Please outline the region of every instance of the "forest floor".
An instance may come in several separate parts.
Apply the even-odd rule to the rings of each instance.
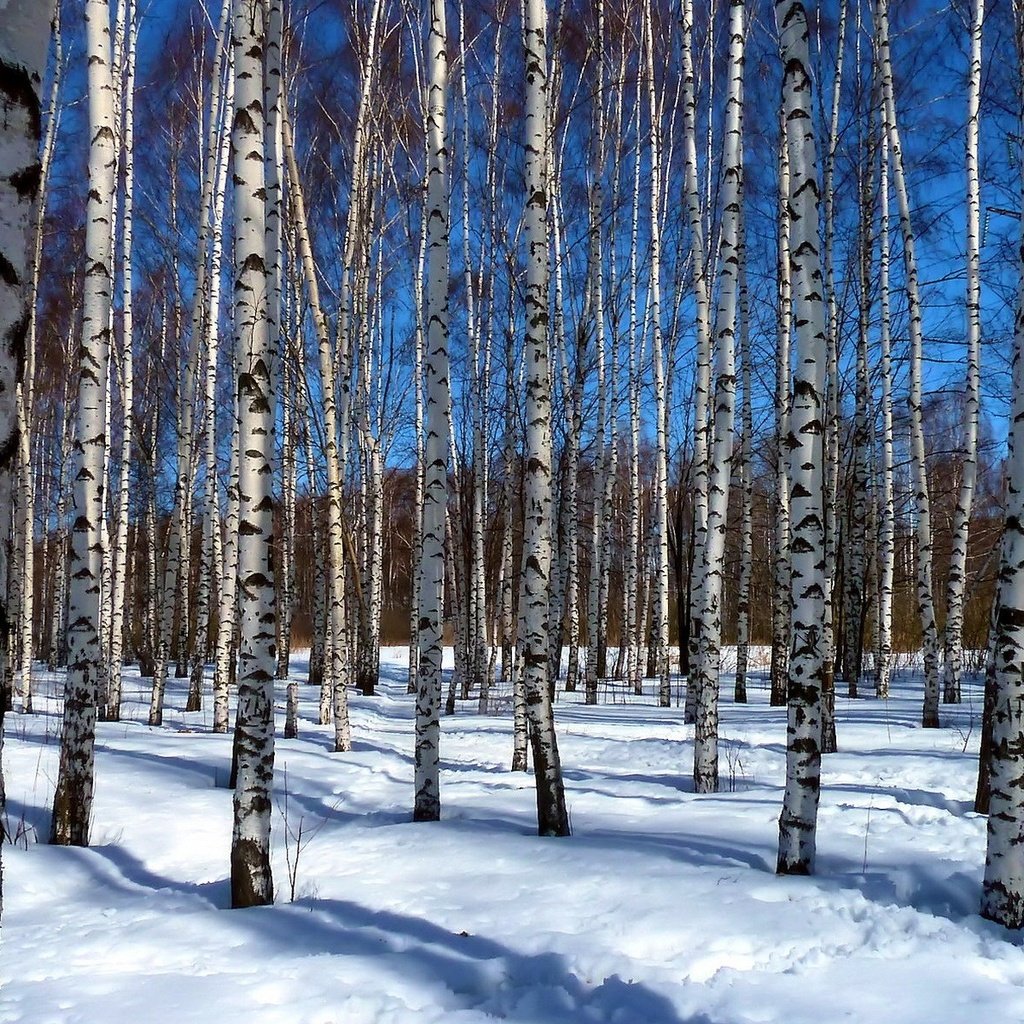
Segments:
[[[185,679],[171,683],[164,728],[145,726],[149,682],[128,674],[124,722],[99,724],[93,846],[85,850],[45,845],[58,750],[58,677],[41,674],[37,715],[9,714],[5,751],[9,829],[16,842],[4,848],[4,911],[0,961],[0,1021],[46,1024],[329,1024],[473,1024],[498,1020],[535,1024],[832,1024],[837,1021],[938,1024],[1024,1021],[1023,939],[977,916],[985,843],[985,820],[972,812],[981,700],[978,680],[969,680],[961,707],[942,707],[942,730],[919,729],[920,677],[903,671],[888,701],[837,699],[840,752],[824,760],[816,877],[783,879],[773,875],[784,772],[785,711],[768,707],[763,672],[755,675],[746,707],[731,702],[732,677],[723,678],[720,794],[692,794],[692,728],[682,726],[682,708],[659,709],[651,693],[626,700],[621,689],[605,689],[596,708],[560,694],[556,713],[573,837],[538,839],[532,776],[509,773],[512,715],[478,716],[474,699],[443,722],[442,822],[412,824],[413,699],[405,694],[406,654],[385,649],[379,697],[352,697],[354,752],[332,754],[332,729],[315,725],[317,694],[303,686],[301,738],[277,741],[273,841],[277,902],[273,907],[230,912],[227,875],[231,825],[230,738],[210,733],[211,712],[184,713]],[[299,652],[292,669],[304,679],[306,654]]]

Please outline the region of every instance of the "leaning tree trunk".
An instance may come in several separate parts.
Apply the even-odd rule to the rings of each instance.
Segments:
[[[449,218],[446,115],[448,66],[445,0],[430,0],[428,51],[429,73],[426,118],[428,156],[426,190],[426,305],[427,337],[426,372],[425,475],[419,585],[418,644],[418,670],[416,712],[414,820],[423,821],[440,819],[439,762],[441,676],[443,645],[443,603],[445,572],[445,532],[449,439],[449,361],[448,348]]]
[[[339,448],[334,361],[332,356],[327,320],[322,310],[303,193],[299,176],[290,121],[285,116],[283,126],[284,142],[292,210],[318,348],[324,421],[324,459],[327,477],[327,534],[324,541],[327,557],[325,561],[327,614],[314,624],[314,630],[327,627],[321,693],[320,723],[325,724],[333,712],[335,728],[335,750],[341,752],[351,750],[351,742],[343,643],[346,605],[344,560],[343,485]]]
[[[236,75],[233,134],[236,370],[239,467],[238,589],[240,625],[237,714],[235,736],[237,772],[233,805],[234,819],[231,852],[231,901],[234,908],[273,903],[273,888],[269,852],[274,754],[273,684],[276,667],[276,616],[273,560],[273,482],[275,394],[273,372],[276,356],[267,316],[266,201],[264,167],[263,53],[267,36],[262,5],[254,0],[235,0],[232,42]]]
[[[788,680],[787,776],[780,825],[777,871],[781,874],[813,874],[816,824],[820,783],[821,686],[823,671],[822,635],[825,618],[824,513],[823,506],[824,460],[822,429],[824,406],[826,332],[819,244],[819,210],[808,33],[804,5],[798,0],[776,0],[775,11],[783,63],[784,142],[790,158],[789,208],[792,214],[790,261],[796,329],[796,351],[788,441],[790,448],[789,476],[792,519],[791,568],[792,641]]]
[[[110,341],[111,276],[111,223],[116,157],[113,123],[114,90],[111,72],[110,17],[108,0],[87,0],[85,9],[87,34],[90,147],[86,235],[86,273],[83,300],[82,340],[78,370],[78,405],[74,446],[73,501],[68,628],[68,664],[59,766],[51,827],[51,843],[88,846],[93,793],[95,730],[98,697],[102,690],[104,667],[100,628],[102,574],[105,553],[102,538],[102,484],[106,451],[105,400]]]
[[[947,610],[944,641],[944,702],[959,703],[961,698],[962,637],[970,519],[977,479],[980,388],[980,192],[978,160],[982,52],[982,27],[985,14],[985,0],[974,0],[972,25],[966,149],[967,205],[966,242],[967,283],[966,306],[967,317],[966,384],[964,395],[964,454],[961,483],[953,518],[952,545],[947,590]]]
[[[552,482],[551,406],[548,361],[548,265],[547,190],[549,142],[547,132],[547,14],[545,0],[526,0],[524,7],[524,30],[526,97],[525,136],[526,158],[526,329],[525,352],[526,371],[524,413],[526,425],[522,563],[520,585],[520,651],[536,785],[539,835],[566,836],[569,828],[548,677],[548,621],[551,562]]]

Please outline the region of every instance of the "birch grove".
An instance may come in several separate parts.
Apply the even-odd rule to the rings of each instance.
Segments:
[[[6,90],[3,159],[29,176],[3,203],[3,342],[11,349],[0,404],[12,402],[9,462],[0,461],[1,674],[7,711],[62,715],[50,839],[85,846],[106,720],[216,735],[233,790],[232,905],[271,903],[273,818],[276,715],[288,742],[314,738],[343,764],[364,757],[359,725],[387,702],[404,700],[414,821],[442,818],[441,725],[480,715],[508,735],[512,771],[535,773],[539,834],[568,836],[574,774],[563,774],[558,732],[605,703],[666,730],[667,772],[692,771],[695,797],[746,784],[733,729],[787,706],[786,770],[777,865],[780,874],[813,873],[822,757],[872,700],[919,702],[924,728],[962,728],[970,746],[987,699],[980,777],[992,780],[984,914],[1019,926],[1019,871],[1009,834],[1019,814],[1014,654],[1018,362],[1014,294],[1019,144],[1009,26],[1020,5],[925,3],[931,29],[904,4],[773,0],[774,26],[746,0],[574,4],[371,0],[341,7],[266,0],[185,1],[173,25],[133,0],[65,5],[51,29],[21,0],[6,0],[0,35],[14,16],[36,25],[9,59],[30,81]],[[398,690],[384,646],[408,649]]]

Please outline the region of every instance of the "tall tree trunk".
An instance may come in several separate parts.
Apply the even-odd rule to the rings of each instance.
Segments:
[[[325,560],[327,611],[324,622],[314,622],[314,630],[326,628],[327,638],[324,655],[322,698],[332,697],[333,706],[321,699],[320,723],[325,724],[331,710],[335,721],[335,751],[349,751],[351,747],[343,642],[346,612],[343,507],[344,500],[336,401],[336,376],[326,317],[322,310],[305,205],[294,147],[291,125],[286,115],[283,121],[283,135],[292,211],[318,348],[324,423],[324,459],[327,477],[327,534],[324,544],[327,556]]]
[[[777,871],[781,874],[813,874],[816,824],[820,782],[821,687],[823,671],[822,631],[825,619],[825,593],[823,484],[825,467],[822,432],[827,342],[819,245],[819,210],[808,34],[804,4],[798,0],[776,0],[775,9],[783,66],[784,143],[788,149],[791,175],[788,205],[792,214],[790,260],[796,328],[796,352],[788,442],[790,450],[789,472],[792,519],[791,572],[792,647],[789,662],[789,695],[787,741],[787,775],[780,825]]]
[[[119,484],[113,550],[109,670],[110,674],[104,718],[113,721],[120,720],[121,690],[129,536],[129,507],[133,442],[134,369],[133,336],[133,276],[132,269],[134,162],[134,92],[137,32],[137,14],[131,0],[125,0],[125,15],[127,22],[127,40],[121,72],[123,78],[115,86],[124,92],[121,139],[124,179],[122,255],[122,354],[121,391],[122,429]]]
[[[790,387],[791,383],[790,354],[792,318],[791,247],[791,220],[789,197],[791,191],[789,150],[785,140],[788,129],[783,112],[779,168],[778,281],[778,308],[776,362],[775,419],[776,459],[775,463],[776,493],[773,564],[772,635],[770,673],[770,702],[772,706],[786,706],[788,699],[789,652],[791,640],[791,620],[790,597],[791,575],[790,528],[791,519],[788,462],[788,437],[790,430]]]
[[[0,181],[0,376],[0,537],[6,539],[13,524],[11,517],[18,455],[18,414],[17,387],[24,370],[24,354],[34,299],[33,269],[38,267],[38,257],[33,259],[32,235],[43,172],[39,159],[41,82],[45,67],[53,5],[33,0],[9,0],[4,11],[5,31],[0,38],[0,73],[5,87],[4,117],[0,121],[0,149],[4,154],[4,176]],[[10,688],[10,648],[14,623],[0,620],[0,808],[4,806],[3,729]],[[6,542],[0,545],[0,593],[7,593],[9,567]],[[3,910],[2,848],[9,838],[0,824],[0,918]],[[26,547],[32,544],[31,527],[26,535]],[[83,818],[87,843],[88,812]],[[91,804],[91,770],[87,793]],[[62,768],[64,764],[64,745],[62,741]]]
[[[980,395],[980,350],[981,328],[980,289],[980,193],[978,159],[982,54],[982,28],[985,15],[985,0],[974,0],[972,23],[965,154],[967,187],[966,248],[967,279],[966,310],[967,315],[966,380],[964,395],[964,448],[961,484],[953,517],[952,545],[947,590],[947,609],[944,642],[944,702],[960,703],[963,621],[970,521],[978,472],[978,438]]]
[[[878,645],[875,668],[875,690],[877,698],[888,699],[892,652],[893,592],[895,558],[894,445],[892,402],[893,378],[891,358],[891,325],[889,277],[890,257],[889,159],[887,133],[882,132],[880,142],[880,249],[879,272],[880,320],[879,338],[880,354],[882,436],[881,457],[881,484],[878,550],[879,593],[878,622]]]
[[[111,224],[116,157],[113,127],[113,83],[111,75],[110,16],[108,0],[86,0],[90,147],[86,240],[86,274],[84,287],[82,337],[78,373],[78,405],[74,446],[74,508],[71,549],[67,674],[60,759],[51,826],[51,842],[64,845],[88,846],[93,793],[95,729],[98,697],[103,685],[103,655],[100,631],[100,592],[104,558],[101,528],[103,468],[106,450],[105,397],[110,341],[111,275]]]
[[[710,452],[706,533],[698,569],[698,588],[693,619],[696,638],[696,663],[690,667],[697,697],[695,724],[693,777],[695,793],[718,791],[718,706],[721,651],[721,607],[733,439],[736,378],[734,352],[739,288],[740,230],[743,196],[742,137],[744,0],[729,0],[729,85],[724,136],[722,206],[723,211],[719,253],[720,288],[716,324],[716,357],[712,448]]]
[[[424,821],[440,819],[439,763],[441,675],[443,647],[443,605],[445,570],[445,529],[449,440],[449,356],[448,352],[449,212],[446,113],[448,83],[445,0],[431,0],[429,13],[427,117],[426,244],[426,318],[427,322],[425,471],[418,625],[418,670],[416,712],[414,820]]]
[[[896,117],[888,28],[888,0],[877,0],[875,26],[884,105],[884,127],[892,151],[894,184],[898,202],[904,254],[905,280],[909,319],[909,374],[908,403],[910,422],[910,452],[914,482],[916,521],[916,580],[917,608],[922,633],[925,677],[925,690],[922,709],[922,724],[926,729],[939,727],[938,638],[932,589],[932,532],[923,422],[922,391],[923,328],[916,256],[908,189],[905,178],[899,128]]]
[[[989,797],[986,860],[980,910],[982,916],[1010,928],[1024,928],[1024,846],[1020,843],[1024,824],[1024,723],[1024,233],[1019,242],[1018,281],[1012,366],[1012,407],[1009,430],[1005,520],[996,600],[991,748],[989,752]],[[1016,0],[1013,5],[1019,76],[1024,74],[1024,4]],[[1024,203],[1024,174],[1018,161],[1020,197]],[[1024,129],[1024,101],[1019,108],[1019,130]]]
[[[695,294],[697,342],[694,405],[694,450],[691,477],[694,510],[692,536],[694,566],[701,565],[707,524],[708,478],[708,413],[710,402],[711,350],[711,299],[708,284],[708,256],[701,210],[696,151],[696,98],[693,59],[693,0],[682,0],[681,17],[681,63],[683,82],[683,106],[684,184],[690,244],[690,262]],[[691,723],[695,720],[697,691],[693,680],[688,680],[686,699],[685,720]],[[696,638],[692,624],[686,642],[686,673],[691,672],[690,660],[695,654]],[[693,587],[688,585],[686,598],[688,605],[692,605]],[[684,638],[680,637],[680,658],[683,659]]]
[[[276,618],[273,558],[273,481],[275,403],[274,378],[276,336],[271,337],[267,306],[268,276],[264,159],[263,56],[268,39],[263,7],[257,0],[235,0],[232,41],[236,75],[233,133],[234,175],[236,368],[237,372],[239,471],[238,589],[240,630],[236,732],[237,774],[233,805],[234,817],[231,852],[231,900],[233,908],[272,904],[273,888],[269,853],[274,747],[273,684],[276,667]]]
[[[541,835],[568,836],[569,828],[548,677],[548,618],[551,563],[551,468],[552,460],[550,382],[547,353],[549,309],[547,197],[549,141],[547,131],[547,14],[545,0],[524,0],[524,31],[526,99],[525,134],[526,162],[526,233],[525,447],[526,471],[524,498],[519,643],[537,793],[538,831]]]
[[[651,194],[650,219],[650,312],[652,323],[652,354],[655,407],[655,460],[654,521],[655,589],[652,602],[653,616],[652,643],[660,706],[667,707],[671,705],[671,690],[668,646],[669,638],[668,577],[667,461],[668,431],[661,305],[661,154],[660,109],[656,98],[650,0],[645,0],[644,12],[646,31],[645,81],[650,117],[650,172]]]

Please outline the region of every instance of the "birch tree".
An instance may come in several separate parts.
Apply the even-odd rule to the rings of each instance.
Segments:
[[[239,628],[238,707],[235,738],[237,765],[231,857],[232,907],[245,907],[273,903],[273,887],[269,857],[271,800],[274,754],[273,731],[273,684],[276,668],[276,614],[272,548],[273,520],[272,481],[273,477],[275,396],[273,373],[275,357],[266,308],[268,285],[265,221],[263,59],[266,42],[265,12],[260,0],[235,0],[232,39],[236,77],[233,126],[235,325],[240,517],[238,543]]]
[[[0,121],[0,536],[5,537],[12,524],[14,479],[18,446],[17,384],[24,368],[23,358],[34,296],[32,285],[33,250],[31,232],[34,223],[42,173],[39,151],[41,118],[40,97],[53,5],[33,0],[8,0],[0,26],[0,73],[5,87],[4,117]],[[0,808],[4,803],[3,760],[3,731],[7,702],[11,624],[4,622],[0,631],[0,765]],[[5,544],[0,544],[0,592],[7,591],[9,567]],[[3,910],[2,848],[8,836],[0,825],[0,918]]]
[[[875,667],[875,691],[878,698],[888,698],[892,653],[892,619],[895,558],[894,443],[892,400],[893,380],[891,348],[890,241],[889,168],[888,139],[883,131],[880,141],[879,299],[880,303],[879,366],[881,381],[881,413],[882,421],[879,514],[878,569],[879,576],[878,639]]]
[[[440,819],[439,760],[443,606],[445,571],[445,528],[449,440],[449,356],[448,352],[449,208],[446,113],[447,97],[447,36],[445,0],[431,0],[429,10],[427,116],[426,247],[426,349],[425,472],[418,592],[418,669],[416,715],[414,821]]]
[[[821,687],[823,670],[822,630],[825,619],[824,513],[823,506],[824,469],[823,428],[826,345],[821,262],[819,252],[819,202],[807,20],[802,0],[776,0],[775,10],[783,67],[784,142],[788,151],[791,177],[788,202],[792,232],[790,252],[796,343],[788,442],[790,495],[792,516],[791,565],[791,594],[792,636],[788,677],[787,774],[780,824],[777,870],[780,874],[813,874],[816,824],[820,782]]]
[[[105,553],[102,534],[104,460],[106,456],[105,412],[109,354],[112,277],[111,223],[116,161],[113,126],[114,88],[111,70],[110,13],[108,0],[86,0],[85,12],[88,59],[88,89],[90,138],[86,240],[86,266],[81,343],[78,368],[78,397],[73,454],[73,523],[71,537],[69,611],[67,629],[68,661],[61,740],[61,751],[51,825],[51,842],[64,845],[88,846],[93,794],[95,730],[98,700],[104,684],[104,664],[100,630],[101,586]]]
[[[548,274],[547,184],[550,163],[547,124],[547,0],[525,0],[523,33],[525,57],[526,114],[525,118],[526,192],[525,228],[526,258],[525,420],[526,424],[522,563],[521,567],[519,644],[536,784],[539,835],[569,835],[569,829],[548,676],[548,633],[552,511],[550,374],[548,365],[549,287]]]
[[[917,611],[921,626],[925,677],[925,689],[922,711],[922,723],[924,728],[937,728],[939,724],[938,639],[932,588],[932,540],[931,515],[923,423],[922,386],[923,333],[915,238],[912,223],[909,194],[905,176],[899,125],[897,121],[889,41],[888,0],[877,0],[875,21],[876,41],[884,107],[883,130],[887,134],[892,158],[893,182],[897,199],[903,244],[905,283],[909,321],[909,370],[908,403],[910,422],[910,451],[914,483]]]
[[[982,916],[1010,928],[1024,928],[1024,845],[1020,842],[1024,824],[1024,707],[1024,233],[1019,240],[1018,289],[1015,312],[1012,369],[1012,404],[1009,430],[1005,517],[995,611],[993,697],[991,712],[991,744],[988,763],[989,806],[985,871],[980,907]],[[1024,3],[1014,0],[1013,8],[1019,74],[1024,74]],[[1024,172],[1018,160],[1020,198],[1024,204]],[[1020,128],[1024,128],[1024,101],[1018,110]]]
[[[695,793],[718,791],[718,708],[721,637],[722,569],[724,561],[733,438],[736,381],[735,366],[735,341],[742,243],[739,236],[743,197],[742,136],[744,0],[729,0],[729,78],[723,154],[722,221],[719,249],[720,286],[715,328],[716,355],[713,430],[708,472],[708,497],[706,531],[702,547],[694,623],[697,657],[690,673],[697,697],[693,770]]]
[[[787,443],[790,430],[790,351],[792,324],[791,239],[791,217],[789,199],[791,189],[790,158],[785,138],[789,129],[784,113],[781,119],[782,142],[780,146],[777,278],[778,284],[778,313],[776,337],[775,424],[775,497],[774,548],[772,566],[773,591],[770,678],[770,704],[783,707],[788,701],[787,688],[791,620],[790,607],[791,566],[790,561],[790,503]]]
[[[35,405],[36,350],[38,337],[38,296],[47,190],[60,118],[59,105],[63,76],[63,53],[60,23],[60,8],[57,4],[53,19],[53,68],[37,195],[39,200],[34,211],[34,234],[31,250],[31,278],[28,311],[29,318],[26,332],[24,376],[18,386],[19,466],[19,510],[21,519],[22,575],[27,582],[35,579],[35,512],[36,488],[33,467],[33,416]],[[25,585],[22,589],[20,615],[20,687],[23,713],[32,713],[32,665],[34,649],[35,586]],[[43,580],[47,579],[44,562]]]
[[[979,131],[982,68],[982,33],[985,10],[984,0],[974,0],[972,7],[971,40],[965,153],[967,194],[966,227],[966,379],[964,393],[964,445],[961,483],[954,511],[950,563],[947,587],[944,644],[944,702],[960,703],[960,679],[962,667],[962,641],[968,546],[971,514],[978,475],[978,439],[980,396],[980,347],[981,329]]]
[[[112,556],[112,581],[109,668],[110,673],[104,717],[115,722],[120,719],[122,663],[123,658],[129,529],[130,470],[133,448],[134,393],[133,244],[134,158],[134,102],[137,37],[137,14],[132,0],[123,0],[127,34],[120,80],[115,87],[123,91],[120,145],[123,164],[122,257],[122,328],[120,401],[122,413],[122,428],[119,481]]]

